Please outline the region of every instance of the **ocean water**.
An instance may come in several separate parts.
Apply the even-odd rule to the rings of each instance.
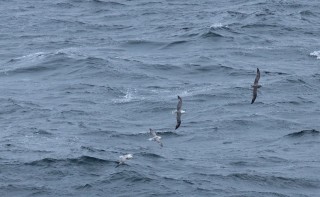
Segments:
[[[0,196],[153,196],[306,197],[320,196],[320,43],[320,4],[318,0],[253,0],[197,1],[121,0],[117,1],[105,0],[25,0],[1,0],[0,5],[0,126]],[[183,110],[181,127],[174,131],[176,120],[172,112],[177,106],[177,94],[183,98]],[[257,68],[261,71],[260,88],[255,103],[251,105],[252,86]],[[149,128],[154,129],[162,138],[163,148],[149,140]],[[133,159],[116,168],[119,155],[133,153]]]

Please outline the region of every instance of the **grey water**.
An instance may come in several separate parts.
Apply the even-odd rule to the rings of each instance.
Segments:
[[[309,197],[320,196],[320,46],[320,4],[318,0],[237,0],[214,1],[204,0],[195,1],[125,0],[25,0],[1,0],[0,6],[0,196],[196,196]],[[176,118],[172,111],[176,109],[179,94],[183,100],[182,125],[175,131]],[[256,73],[256,68],[260,69],[261,75],[258,96],[254,104],[250,104],[252,97],[252,86]],[[154,129],[162,138],[163,148],[149,140],[149,128]],[[116,168],[119,155],[132,153],[134,158]]]

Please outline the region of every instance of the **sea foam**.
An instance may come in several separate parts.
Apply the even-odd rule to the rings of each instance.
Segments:
[[[320,51],[315,51],[311,53],[310,52],[310,56],[314,56],[318,59],[320,59]]]

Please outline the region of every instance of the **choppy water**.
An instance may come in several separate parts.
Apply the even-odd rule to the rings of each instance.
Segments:
[[[0,196],[253,196],[320,196],[320,125],[320,73],[320,4],[318,0],[299,1],[279,0],[173,1],[85,0],[32,1],[4,0],[0,2],[0,125]],[[171,113],[177,106],[177,94],[183,98],[183,107],[187,112],[183,114],[181,127],[175,132],[175,116]],[[252,87],[257,66],[261,72],[261,85],[256,102],[251,106]],[[149,128],[155,129],[162,138],[164,148],[149,140]],[[122,166],[115,168],[119,155],[132,153],[135,157]]]

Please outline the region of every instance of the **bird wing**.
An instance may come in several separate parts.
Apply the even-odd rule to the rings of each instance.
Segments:
[[[177,114],[177,118],[176,116],[177,122],[175,129],[175,130],[178,129],[181,123],[181,112],[178,111]]]
[[[179,95],[178,98],[179,100],[177,106],[177,111],[180,111],[182,106],[182,99]]]
[[[257,95],[257,91],[258,87],[254,87],[253,90],[253,96],[251,104],[253,104],[256,99]]]
[[[256,77],[254,83],[254,85],[258,85],[258,82],[260,78],[260,72],[258,68],[257,67],[257,72]]]

